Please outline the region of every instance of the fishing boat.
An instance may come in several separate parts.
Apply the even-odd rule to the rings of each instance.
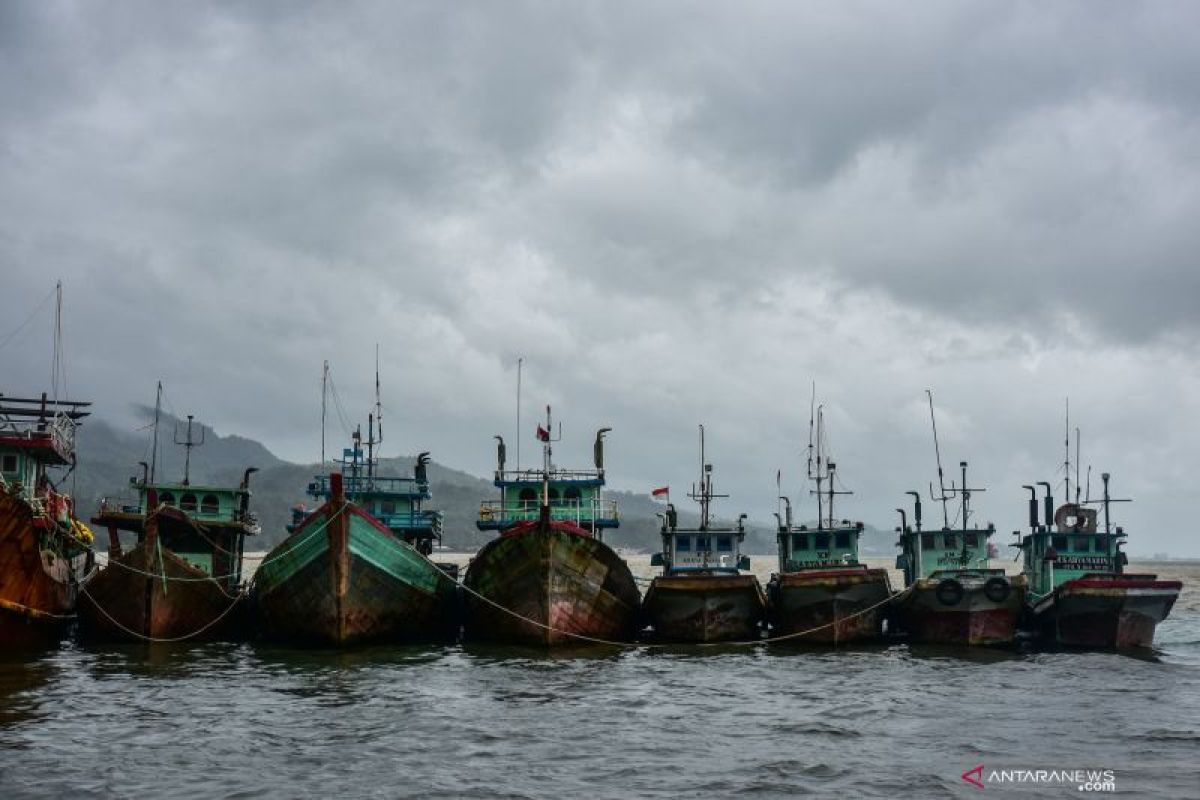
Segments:
[[[582,644],[590,640],[629,641],[636,633],[640,596],[629,566],[603,540],[603,531],[619,527],[617,504],[604,498],[604,438],[608,428],[597,431],[594,448],[594,470],[559,469],[552,461],[552,443],[561,440],[561,425],[557,437],[552,436],[551,411],[547,405],[545,427],[536,427],[543,454],[541,469],[506,469],[506,447],[502,437],[497,436],[497,466],[493,483],[499,491],[498,499],[482,501],[476,527],[499,533],[470,560],[463,582],[465,606],[464,635],[471,640],[542,646]]]
[[[898,597],[900,623],[913,641],[968,645],[1000,645],[1013,643],[1026,594],[1027,581],[1023,575],[1008,576],[1003,569],[989,566],[997,551],[990,541],[996,529],[990,522],[985,528],[970,525],[971,495],[986,490],[967,487],[967,461],[960,462],[963,483],[945,488],[930,392],[929,399],[937,459],[940,494],[932,497],[942,505],[944,527],[937,531],[923,531],[920,493],[913,490],[915,528],[909,527],[902,508],[896,567],[904,572],[906,590]],[[960,501],[956,527],[951,526],[948,503],[955,498]]]
[[[1120,649],[1152,646],[1156,625],[1168,616],[1183,586],[1181,581],[1158,580],[1156,575],[1124,573],[1128,560],[1122,548],[1127,536],[1122,527],[1111,525],[1110,507],[1113,502],[1128,502],[1112,498],[1109,492],[1110,473],[1103,473],[1103,497],[1094,503],[1101,504],[1104,512],[1104,530],[1098,530],[1096,509],[1068,501],[1055,510],[1049,482],[1038,482],[1046,490],[1044,498],[1045,519],[1039,521],[1036,488],[1029,486],[1029,533],[1018,541],[1023,557],[1023,572],[1029,583],[1029,614],[1033,628],[1044,641],[1069,647]]]
[[[415,462],[413,476],[380,476],[374,449],[383,442],[377,371],[375,412],[368,417],[367,451],[364,458],[361,428],[352,433],[352,448],[344,448],[339,470],[316,476],[305,491],[322,504],[313,511],[296,509],[288,537],[264,558],[255,575],[252,592],[260,634],[269,639],[325,646],[342,646],[381,641],[435,641],[455,637],[459,622],[456,582],[428,558],[441,535],[442,513],[422,506],[431,499],[428,475],[429,453],[422,453]]]
[[[859,542],[864,527],[862,522],[836,521],[834,513],[835,497],[852,493],[835,489],[837,465],[828,458],[822,410],[818,407],[810,422],[807,477],[815,484],[818,512],[816,527],[811,529],[806,525],[793,526],[791,500],[784,495],[779,498],[786,505],[783,518],[777,512],[779,573],[773,574],[767,586],[768,614],[772,637],[788,636],[804,642],[840,643],[871,640],[881,635],[892,589],[887,569],[870,568],[859,560]]]
[[[680,528],[676,508],[668,500],[661,530],[662,551],[653,555],[652,566],[662,566],[662,573],[653,579],[643,602],[644,615],[653,629],[653,636],[660,641],[695,642],[715,642],[758,638],[766,607],[766,598],[756,576],[740,572],[750,568],[749,558],[740,554],[745,535],[744,527],[745,513],[739,516],[736,527],[713,526],[710,514],[712,499],[727,497],[713,492],[712,464],[705,462],[704,428],[700,425],[700,479],[688,495],[700,504],[700,522],[697,528]]]
[[[89,403],[50,399],[44,392],[39,399],[0,396],[0,646],[6,648],[48,645],[57,639],[74,616],[78,587],[94,565],[91,531],[75,517],[72,498],[51,477],[51,470],[75,465],[75,435],[78,421],[87,416]]]
[[[242,583],[242,560],[245,538],[261,532],[256,517],[249,509],[249,481],[256,468],[246,468],[239,486],[195,485],[190,480],[191,449],[204,443],[202,426],[199,439],[194,436],[193,416],[187,416],[185,438],[174,440],[186,450],[182,481],[157,481],[157,439],[162,387],[158,385],[151,464],[143,464],[143,474],[129,481],[136,495],[135,503],[103,502],[91,522],[108,530],[108,563],[84,584],[79,605],[80,633],[87,638],[114,640],[210,640],[243,634],[245,592]],[[120,538],[121,530],[136,534],[136,544],[124,551]]]

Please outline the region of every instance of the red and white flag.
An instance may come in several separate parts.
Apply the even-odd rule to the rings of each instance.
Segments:
[[[669,486],[659,487],[661,488],[652,489],[651,496],[655,498],[665,496],[669,496]]]
[[[550,438],[550,432],[539,424],[538,423],[537,430],[537,438],[541,441],[545,442],[549,442]]]

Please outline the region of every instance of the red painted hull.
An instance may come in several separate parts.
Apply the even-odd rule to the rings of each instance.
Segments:
[[[949,604],[939,597],[938,588],[941,581],[934,579],[920,579],[901,601],[900,612],[901,623],[914,641],[932,643],[963,645],[1005,645],[1014,642],[1018,622],[1024,604],[1026,585],[1024,576],[1017,575],[1008,577],[1010,590],[1002,601],[992,600],[984,592],[984,581],[963,576],[956,578],[964,588],[961,599],[957,603]]]
[[[65,535],[56,530],[39,528],[29,504],[19,498],[0,490],[0,647],[38,647],[54,643],[62,634],[68,622],[73,618],[78,582],[82,579],[87,561],[87,551],[75,545],[67,545]]]
[[[1091,575],[1061,584],[1052,594],[1033,604],[1032,609],[1036,627],[1045,640],[1069,647],[1108,649],[1122,649],[1152,646],[1156,625],[1168,616],[1182,588],[1181,581],[1157,581],[1154,576]]]
[[[769,599],[768,618],[772,628],[771,637],[792,636],[798,642],[839,643],[874,640],[881,636],[883,619],[888,610],[888,600],[892,593],[889,576],[885,569],[856,569],[816,570],[780,574],[773,577],[767,591]]]
[[[655,638],[661,641],[692,642],[713,642],[758,639],[766,610],[766,599],[758,580],[752,575],[719,574],[661,576],[654,579],[643,602],[644,615],[653,627]]]

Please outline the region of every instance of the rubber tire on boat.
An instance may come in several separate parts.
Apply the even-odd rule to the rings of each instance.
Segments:
[[[998,604],[1002,603],[1007,600],[1010,593],[1011,588],[1009,583],[1006,579],[998,577],[993,577],[986,582],[983,589],[985,596],[991,601]]]
[[[963,586],[960,582],[952,578],[942,579],[936,588],[935,595],[937,599],[942,605],[951,606],[957,606],[962,600],[965,593]]]

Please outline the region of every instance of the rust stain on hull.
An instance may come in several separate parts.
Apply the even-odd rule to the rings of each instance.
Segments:
[[[784,636],[806,631],[811,632],[795,637],[795,641],[830,643],[869,641],[881,637],[882,622],[890,607],[886,602],[892,593],[888,572],[882,569],[851,571],[822,571],[787,573],[774,576],[768,587],[769,606],[768,619],[772,627],[771,636]]]
[[[970,645],[1005,645],[1014,642],[1018,622],[1024,603],[1026,584],[1024,576],[1009,576],[1011,590],[1002,602],[993,601],[986,596],[982,584],[965,586],[961,601],[953,605],[944,604],[937,596],[938,580],[920,579],[902,602],[900,608],[902,624],[915,642]]]
[[[643,604],[644,614],[654,629],[655,638],[664,641],[693,642],[717,642],[758,638],[766,609],[766,599],[758,580],[752,575],[705,575],[689,576],[673,575],[654,578]]]

